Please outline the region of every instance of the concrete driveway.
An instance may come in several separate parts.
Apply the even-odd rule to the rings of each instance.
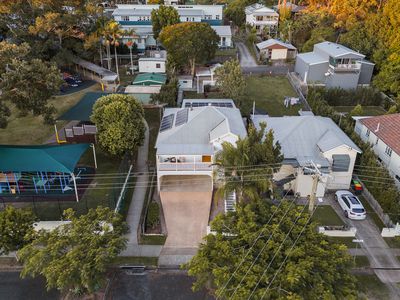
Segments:
[[[166,223],[168,236],[164,247],[179,248],[197,248],[202,239],[206,234],[206,228],[208,224],[212,195],[212,179],[208,176],[165,176],[161,178],[161,187],[160,196]]]
[[[351,220],[345,217],[343,211],[338,203],[334,199],[333,194],[323,200],[328,202],[347,225],[357,228],[356,238],[363,240],[361,247],[368,258],[371,266],[378,277],[382,282],[386,284],[391,292],[392,299],[400,299],[400,289],[397,285],[400,281],[400,264],[393,252],[382,237],[379,229],[368,214],[366,220],[359,221]],[[391,270],[384,268],[390,268]]]
[[[242,42],[236,42],[236,45],[239,52],[240,64],[242,68],[245,67],[257,67],[258,65],[253,57],[250,52],[246,45]]]

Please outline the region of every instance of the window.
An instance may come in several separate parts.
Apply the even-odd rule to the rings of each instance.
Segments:
[[[342,197],[342,199],[345,204],[349,209],[350,207],[350,205],[348,200],[346,199],[348,198]]]
[[[256,30],[259,30],[260,29],[260,25],[256,25]]]
[[[212,19],[212,15],[205,15],[205,19],[207,20],[211,20]]]
[[[379,138],[376,138],[375,146],[376,145],[377,145],[379,141]]]
[[[220,18],[220,16],[218,15],[216,15],[216,20],[219,20]]]
[[[400,182],[400,176],[399,175],[395,175],[396,180]]]
[[[160,69],[161,68],[161,64],[159,63],[157,63],[156,66],[157,69]]]
[[[390,157],[392,154],[392,149],[390,147],[386,146],[385,153]]]
[[[122,19],[124,21],[129,21],[129,16],[123,16]]]
[[[256,19],[258,21],[263,21],[263,16],[257,16]]]
[[[349,155],[345,155],[339,154],[337,155],[332,155],[333,162],[332,165],[332,171],[335,172],[348,172],[350,164],[350,157]]]
[[[370,136],[370,130],[368,128],[365,135],[368,137]]]

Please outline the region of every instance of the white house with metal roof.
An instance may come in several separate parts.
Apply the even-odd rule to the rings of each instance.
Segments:
[[[159,190],[162,177],[168,175],[208,175],[212,180],[213,174],[213,165],[215,153],[222,149],[222,142],[228,142],[234,145],[239,138],[244,138],[247,134],[245,126],[239,109],[236,108],[232,99],[183,99],[182,108],[165,108],[156,143],[157,168],[158,184]]]
[[[312,186],[313,164],[315,164],[324,176],[322,180],[318,183],[317,194],[318,198],[324,196],[326,190],[349,189],[357,154],[362,152],[349,137],[329,118],[317,116],[297,116],[271,117],[263,115],[254,115],[252,118],[253,124],[259,129],[262,122],[267,123],[267,130],[273,130],[275,142],[279,142],[284,159],[280,171],[274,175],[274,179],[284,185],[285,189],[291,190],[303,197],[311,196]]]
[[[246,24],[248,24],[255,27],[258,35],[262,35],[266,30],[263,28],[267,28],[270,35],[276,33],[278,27],[279,19],[279,15],[276,11],[261,4],[256,3],[251,5],[250,5],[245,8],[246,20]]]
[[[275,60],[279,60],[294,59],[297,53],[297,49],[292,44],[283,42],[283,41],[276,39],[269,39],[267,40],[256,44],[256,46],[262,59]]]
[[[314,48],[312,52],[298,54],[296,58],[295,72],[304,84],[317,84],[324,85],[329,88],[339,87],[345,89],[354,89],[361,85],[369,85],[372,77],[374,64],[366,60],[364,55],[342,45],[331,42],[323,42],[314,45]]]
[[[139,5],[117,4],[117,8],[112,13],[113,18],[121,25],[122,29],[128,31],[132,30],[136,33],[130,37],[124,37],[123,40],[125,42],[129,39],[133,39],[139,50],[144,50],[148,48],[156,47],[156,42],[153,36],[152,28],[151,15],[152,10],[159,8],[159,5]],[[228,47],[232,47],[232,34],[230,26],[223,26],[223,5],[172,5],[178,12],[181,22],[202,22],[210,24],[212,27],[220,37],[220,42],[219,44],[221,48]]]

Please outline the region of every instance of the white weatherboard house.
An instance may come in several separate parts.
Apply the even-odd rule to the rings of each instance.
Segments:
[[[209,176],[212,183],[213,173],[213,165],[215,153],[222,149],[221,143],[226,142],[235,144],[239,137],[245,137],[247,133],[240,111],[231,99],[185,99],[182,104],[182,108],[165,108],[156,144],[157,152],[157,172],[158,186],[160,191],[161,177],[168,175],[205,175]]]
[[[386,167],[395,179],[396,184],[400,187],[400,113],[397,114],[385,115],[373,117],[360,117],[356,118],[355,132],[357,133],[364,142],[371,144],[373,150],[380,160]]]
[[[372,77],[374,64],[364,59],[365,55],[361,54],[342,45],[331,42],[323,42],[314,45],[314,48],[312,52],[298,54],[296,58],[295,68],[295,72],[305,84],[317,84],[324,85],[328,88],[332,88],[339,87],[345,89],[354,89],[361,85],[369,85]]]
[[[151,10],[159,8],[159,5],[138,5],[118,4],[116,9],[112,13],[113,18],[121,25],[122,29],[127,31],[134,30],[135,34],[133,37],[124,37],[123,40],[125,42],[129,39],[133,39],[139,50],[143,50],[156,47],[157,44],[153,36],[151,17]],[[220,37],[220,42],[219,44],[221,48],[233,46],[231,40],[232,34],[230,26],[223,26],[223,5],[172,5],[179,13],[181,22],[202,22],[210,24],[212,27]]]
[[[260,129],[260,123],[265,122],[267,125],[267,130],[273,129],[275,141],[279,142],[281,146],[281,151],[284,157],[281,169],[274,176],[275,180],[284,184],[285,189],[292,190],[297,193],[302,197],[306,197],[312,194],[312,186],[313,162],[323,174],[322,181],[318,183],[317,192],[317,197],[323,197],[326,190],[349,189],[357,153],[361,153],[361,151],[343,131],[329,118],[314,116],[298,116],[270,117],[263,115],[253,115],[252,120],[256,128]]]
[[[261,4],[255,3],[245,8],[246,20],[246,24],[248,24],[255,27],[258,35],[262,35],[265,31],[264,28],[267,28],[270,35],[276,33],[279,21],[279,15],[276,11]]]
[[[261,57],[270,60],[279,60],[294,59],[297,53],[297,49],[291,44],[275,39],[268,39],[255,45],[259,51]]]
[[[147,58],[139,58],[138,62],[139,72],[142,73],[166,73],[166,58],[160,57],[151,57]]]

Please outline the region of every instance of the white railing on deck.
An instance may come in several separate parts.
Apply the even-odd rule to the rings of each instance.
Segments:
[[[194,162],[196,163],[159,163],[159,171],[211,171],[212,169],[212,164],[210,163]]]

